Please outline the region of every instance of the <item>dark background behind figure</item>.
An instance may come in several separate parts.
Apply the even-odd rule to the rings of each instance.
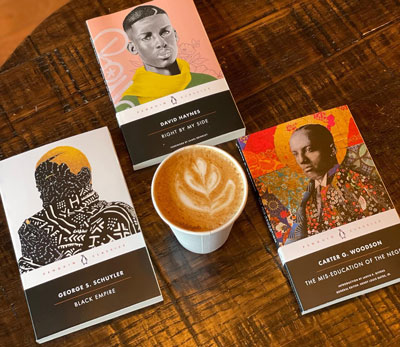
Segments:
[[[0,67],[14,50],[22,41],[29,34],[47,17],[56,10],[68,2],[68,0],[0,0]]]

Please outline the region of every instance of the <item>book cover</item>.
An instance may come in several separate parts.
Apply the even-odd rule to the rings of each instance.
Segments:
[[[108,129],[105,127],[43,146],[4,160],[0,162],[0,191],[24,290],[37,342],[41,343],[89,326],[147,306],[162,301],[162,296],[135,211],[122,173]]]
[[[134,169],[138,169],[158,163],[169,153],[185,145],[199,143],[213,145],[235,139],[245,134],[245,127],[223,74],[196,8],[192,0],[156,0],[126,10],[88,20],[87,25],[95,52],[111,99],[115,107],[117,120],[122,131],[130,154]]]
[[[347,105],[292,120],[238,139],[237,144],[259,200],[260,205],[269,229],[278,248],[278,253],[285,268],[303,314],[396,283],[400,281],[400,220]]]

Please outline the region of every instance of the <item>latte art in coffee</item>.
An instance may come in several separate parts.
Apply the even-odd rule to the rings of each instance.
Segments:
[[[245,192],[242,174],[232,160],[225,155],[208,147],[200,146],[192,146],[176,153],[163,163],[158,172],[153,185],[153,196],[162,215],[173,224],[188,231],[202,231],[213,230],[227,223],[238,211],[242,203]]]
[[[195,161],[190,168],[184,169],[183,175],[177,174],[175,185],[177,196],[183,205],[190,209],[211,214],[217,213],[232,204],[235,194],[236,187],[234,181],[230,179],[221,182],[221,170],[211,163],[207,163],[203,158],[199,157]]]

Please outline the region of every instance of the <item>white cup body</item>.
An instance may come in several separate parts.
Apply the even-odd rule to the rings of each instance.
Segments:
[[[216,250],[222,246],[228,238],[233,225],[233,221],[231,224],[218,231],[194,232],[191,233],[185,230],[183,230],[169,224],[170,227],[180,244],[188,250],[195,253],[204,254],[212,252]]]
[[[151,194],[154,207],[162,220],[170,227],[178,241],[183,247],[192,252],[202,254],[213,252],[222,246],[227,240],[234,223],[243,210],[247,200],[248,192],[248,187],[246,175],[238,162],[230,155],[226,152],[216,147],[200,145],[191,145],[178,150],[169,155],[158,167],[153,177],[151,189]],[[242,178],[242,182],[244,189],[243,199],[235,215],[225,224],[211,231],[192,231],[180,228],[169,221],[162,213],[159,209],[154,198],[154,183],[158,173],[163,164],[179,151],[186,150],[190,147],[195,147],[206,147],[216,151],[228,158],[237,168]]]

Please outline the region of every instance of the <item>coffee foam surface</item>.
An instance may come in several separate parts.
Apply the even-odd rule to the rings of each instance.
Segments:
[[[164,216],[175,225],[190,231],[205,231],[215,229],[229,221],[239,208],[243,198],[244,190],[241,174],[234,164],[224,155],[206,147],[194,147],[179,152],[165,162],[159,171],[154,184],[154,195],[157,205]]]

